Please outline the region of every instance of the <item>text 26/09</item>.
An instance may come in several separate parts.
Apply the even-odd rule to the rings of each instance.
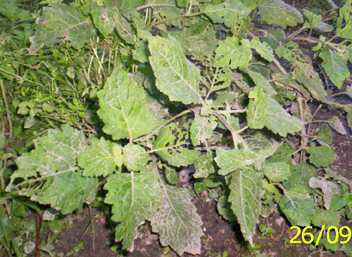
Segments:
[[[321,239],[326,239],[329,244],[345,244],[349,243],[352,237],[352,229],[348,226],[340,226],[342,227],[322,225],[319,231],[315,234],[312,226],[307,226],[302,228],[298,226],[290,226],[290,232],[295,230],[295,233],[288,243],[293,244],[313,244],[316,246],[319,244]]]

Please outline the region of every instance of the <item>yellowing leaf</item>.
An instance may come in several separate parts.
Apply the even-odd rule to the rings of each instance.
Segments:
[[[187,60],[179,43],[173,38],[150,37],[149,42],[149,47],[151,54],[150,59],[150,63],[153,69],[156,80],[156,86],[160,91],[168,96],[171,101],[177,101],[185,104],[196,103],[200,103],[202,100],[199,89],[200,73],[199,69],[193,64]]]

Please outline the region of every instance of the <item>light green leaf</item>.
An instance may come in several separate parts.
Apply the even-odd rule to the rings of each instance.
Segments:
[[[237,218],[237,220],[240,225],[243,236],[247,240],[252,244],[256,226],[259,216],[261,209],[261,198],[263,194],[262,181],[262,173],[256,171],[252,168],[247,169],[242,169],[237,171],[233,173],[229,187],[230,187],[230,193],[228,201],[230,202],[232,211],[233,211]]]
[[[192,143],[194,146],[204,143],[206,143],[208,139],[212,136],[213,132],[217,125],[217,123],[211,116],[210,118],[197,115],[196,115],[194,119],[190,128],[190,135]]]
[[[329,78],[334,84],[336,87],[340,88],[342,87],[344,82],[350,75],[349,69],[347,65],[347,62],[343,58],[333,51],[329,49],[324,49],[319,55],[319,56],[323,61],[322,65],[325,71]]]
[[[82,15],[79,10],[72,6],[64,4],[57,4],[45,7],[44,6],[42,14],[37,20],[37,27],[34,35],[31,39],[30,53],[33,53],[43,46],[54,46],[56,43],[68,41],[74,48],[82,48],[86,42],[87,42],[95,35],[95,31],[90,21],[90,19]]]
[[[258,72],[253,71],[249,70],[247,72],[248,74],[255,84],[256,85],[264,88],[265,92],[270,96],[274,96],[277,94],[275,90],[268,80],[261,74]]]
[[[240,68],[243,69],[247,68],[252,58],[252,54],[249,42],[248,40],[241,40],[241,44],[238,38],[234,37],[230,37],[219,43],[219,45],[215,51],[215,65],[221,67],[229,67],[232,69]]]
[[[123,149],[123,157],[124,163],[128,170],[133,171],[139,171],[144,169],[150,159],[148,154],[143,147],[140,146],[136,144],[128,143]]]
[[[181,255],[185,252],[196,255],[196,254],[200,254],[201,248],[201,238],[203,235],[201,218],[198,214],[196,208],[192,202],[191,195],[187,189],[173,187],[161,182],[161,187],[163,202],[161,207],[151,220],[152,230],[160,235],[160,241],[162,246],[169,246],[180,255]]]
[[[268,97],[261,86],[256,86],[255,89],[250,92],[248,96],[250,99],[247,112],[247,122],[249,127],[255,129],[261,129],[266,125],[268,113],[269,111],[269,106]]]
[[[107,192],[105,203],[112,205],[112,220],[118,223],[115,235],[116,240],[121,241],[124,248],[127,249],[133,246],[133,242],[137,235],[138,227],[143,224],[146,220],[150,220],[161,204],[161,190],[159,185],[157,172],[154,167],[148,166],[142,173],[119,173],[109,176],[105,185],[104,188]]]
[[[99,183],[98,179],[84,177],[78,173],[74,172],[69,172],[67,173],[63,173],[60,175],[52,176],[47,179],[44,186],[39,190],[38,189],[36,193],[24,194],[28,196],[31,195],[31,200],[38,202],[42,204],[47,204],[54,208],[58,210],[63,214],[68,214],[79,208],[82,208],[84,202],[89,204],[93,202],[95,198]]]
[[[329,210],[319,209],[313,217],[312,220],[313,225],[320,227],[321,227],[324,225],[328,227],[329,226],[339,226],[340,222],[340,217],[341,219],[339,212],[331,210]]]
[[[293,72],[293,78],[295,79],[305,87],[310,93],[313,97],[314,98],[322,102],[326,101],[327,94],[321,81],[318,73],[314,70],[312,65],[308,63],[298,62],[297,62]]]
[[[168,96],[171,101],[177,101],[185,104],[200,103],[202,100],[199,89],[200,73],[199,69],[193,64],[187,60],[179,43],[173,38],[150,37],[149,42],[149,47],[151,54],[150,59],[150,63],[153,69],[156,80],[156,86],[160,91]]]
[[[337,36],[351,40],[352,40],[352,0],[346,0],[345,4],[344,5],[339,11],[339,16],[337,20],[336,27],[337,25]]]
[[[212,4],[205,5],[201,8],[201,12],[205,14],[215,23],[222,23],[229,28],[232,28],[238,23],[249,15],[251,11],[251,9],[240,1],[236,0],[226,0],[221,3],[216,5]]]
[[[235,149],[231,150],[219,149],[216,152],[216,156],[215,160],[217,164],[221,169],[219,170],[219,174],[224,175],[226,175],[236,170],[238,170],[250,165],[254,164],[255,161],[257,156],[256,153],[250,150],[239,150]]]
[[[274,58],[274,55],[273,50],[269,44],[265,42],[261,42],[257,37],[253,39],[252,39],[250,43],[251,48],[255,49],[256,52],[263,58],[269,62],[272,62]]]
[[[259,14],[261,18],[265,23],[274,25],[278,25],[284,28],[288,26],[295,26],[303,22],[303,17],[301,13],[297,9],[281,0],[264,0],[259,4],[258,8]]]
[[[307,153],[311,156],[309,156],[309,161],[313,164],[318,167],[326,167],[332,164],[336,159],[336,154],[334,150],[329,146],[325,145],[321,146],[312,146],[307,149]]]
[[[218,149],[216,152],[216,156],[215,160],[217,164],[220,168],[219,173],[221,175],[226,175],[230,173],[244,168],[248,166],[255,165],[258,167],[261,167],[262,163],[276,151],[277,145],[269,143],[271,144],[260,146],[251,145],[252,149],[244,150],[246,149],[231,149],[233,150]]]
[[[11,179],[6,190],[9,191],[16,189],[17,194],[28,196],[34,201],[49,205],[65,214],[69,213],[82,206],[84,202],[93,201],[97,187],[97,180],[92,178],[86,178],[77,173],[76,159],[86,146],[86,141],[83,133],[66,125],[59,129],[49,129],[47,135],[39,138],[35,142],[35,149],[19,157],[16,161],[18,169],[11,175]],[[16,183],[17,178],[21,178],[23,181]],[[72,196],[76,196],[73,200]]]
[[[289,134],[293,134],[301,130],[302,126],[300,120],[286,112],[280,104],[273,98],[267,95],[262,87],[256,86],[254,90],[249,93],[250,102],[248,108],[247,114],[247,118],[248,126],[252,128],[259,129],[266,127],[275,133],[285,137]]]
[[[167,126],[160,130],[159,134],[154,143],[154,147],[156,152],[160,157],[171,165],[178,167],[183,166],[187,166],[192,164],[200,157],[200,152],[183,147],[187,143],[184,139],[184,133],[176,128],[175,124],[171,124]]]
[[[116,169],[116,167],[119,168],[122,166],[122,148],[117,144],[108,141],[103,138],[98,139],[93,137],[92,144],[83,151],[78,158],[78,162],[81,168],[83,168],[83,176],[106,176],[112,174]]]
[[[120,67],[115,69],[105,83],[104,88],[97,93],[99,100],[100,109],[98,111],[99,117],[104,121],[105,125],[103,129],[104,132],[111,135],[116,140],[124,138],[128,138],[132,139],[150,133],[157,125],[157,121],[150,109],[147,103],[146,94],[143,87],[137,85],[133,78],[129,77],[128,72]]]
[[[281,182],[285,180],[287,180],[291,173],[290,170],[290,165],[284,162],[272,162],[274,163],[269,163],[265,164],[264,169],[264,173],[267,178],[272,182]]]
[[[305,27],[312,29],[316,29],[322,32],[330,32],[334,29],[333,26],[330,25],[322,21],[322,16],[320,15],[318,15],[310,11],[305,9],[304,11],[304,15],[306,20],[304,24]]]
[[[205,154],[202,154],[194,163],[195,172],[193,175],[194,178],[205,178],[214,173],[215,171],[213,163],[213,156],[211,151],[210,151]]]
[[[285,194],[279,202],[280,209],[292,225],[305,226],[310,225],[311,221],[315,214],[314,202],[311,196],[305,191],[299,188],[293,188],[290,190],[285,192]]]

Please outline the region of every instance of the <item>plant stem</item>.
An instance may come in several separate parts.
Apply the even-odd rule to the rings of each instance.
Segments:
[[[146,5],[142,5],[136,8],[137,11],[140,11],[148,8],[161,7],[175,7],[174,5],[168,4],[144,4]]]
[[[185,110],[172,117],[165,122],[161,125],[152,130],[152,132],[145,136],[144,136],[134,139],[134,142],[140,142],[145,140],[149,138],[153,135],[157,133],[158,131],[166,126],[171,122],[179,118],[180,117],[189,113],[192,112],[192,109],[189,109]]]
[[[2,98],[4,103],[6,114],[8,126],[8,138],[12,138],[13,127],[11,119],[11,115],[7,99],[6,94],[5,88],[2,80],[0,80],[0,85],[2,96]]]
[[[230,131],[232,138],[233,144],[235,149],[238,149],[238,144],[241,143],[244,148],[244,149],[248,149],[248,146],[243,138],[239,135],[237,131],[234,130],[222,116],[222,115],[216,112],[213,112],[214,116],[216,116],[223,125]]]

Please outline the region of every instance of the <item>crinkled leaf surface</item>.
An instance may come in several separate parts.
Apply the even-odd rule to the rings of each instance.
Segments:
[[[193,254],[200,254],[201,248],[201,237],[203,236],[202,223],[201,217],[198,214],[195,206],[191,200],[191,196],[188,190],[183,188],[176,188],[168,185],[161,182],[161,188],[163,201],[161,207],[151,220],[152,228],[153,232],[159,233],[160,241],[163,246],[169,246],[173,249],[180,255],[181,255],[185,252]]]
[[[184,49],[187,55],[191,55],[198,59],[202,60],[212,54],[217,45],[218,41],[216,37],[216,32],[212,24],[207,20],[202,20],[189,27],[185,27],[184,30],[180,31],[171,32],[171,35],[175,37],[180,43]]]
[[[345,60],[335,52],[329,49],[324,49],[320,54],[319,56],[323,61],[322,65],[326,73],[330,79],[334,84],[336,87],[340,88],[342,87],[345,80],[350,76],[350,72],[347,65],[347,61]]]
[[[159,207],[162,201],[161,196],[161,189],[159,185],[157,171],[149,165],[142,173],[119,173],[109,176],[105,185],[104,188],[108,192],[104,201],[112,206],[112,220],[119,223],[116,228],[115,239],[122,242],[123,246],[126,250],[131,247],[136,236],[138,227],[146,221],[144,220],[150,220]]]
[[[93,137],[91,145],[86,148],[80,155],[78,159],[78,163],[83,170],[83,176],[106,176],[112,174],[116,169],[122,167],[122,147],[119,145],[112,142],[108,141],[103,138],[98,139]]]
[[[327,93],[324,88],[324,85],[323,85],[318,73],[314,70],[312,65],[309,63],[298,62],[293,72],[293,78],[295,79],[300,83],[309,91],[313,98],[314,98],[322,102],[326,102]]]
[[[49,177],[46,181],[43,187],[35,193],[26,194],[27,196],[31,195],[31,200],[38,202],[42,204],[47,204],[54,208],[58,210],[63,214],[67,214],[71,213],[75,210],[82,207],[83,203],[92,203],[95,198],[96,193],[99,184],[97,179],[93,178],[88,178],[83,176],[77,172],[68,172],[60,175]]]
[[[252,243],[253,243],[253,236],[255,232],[256,225],[258,220],[261,208],[261,198],[263,193],[262,182],[262,173],[258,172],[252,168],[248,168],[244,169],[241,169],[233,173],[231,179],[230,186],[230,193],[228,201],[230,202],[232,210],[236,216],[241,228],[241,231],[245,239]]]
[[[160,91],[168,96],[171,101],[177,101],[185,104],[198,103],[202,101],[199,88],[200,76],[200,71],[196,66],[187,60],[180,44],[173,38],[151,37],[149,40],[149,47],[151,54],[150,58],[150,63],[153,69],[156,80],[156,86]]]
[[[219,45],[215,51],[215,65],[222,67],[229,67],[233,69],[240,68],[247,68],[252,58],[252,53],[249,42],[248,40],[241,40],[241,44],[239,39],[235,37],[230,37],[219,43]]]
[[[269,24],[278,25],[285,28],[288,26],[295,26],[303,22],[303,17],[301,13],[297,9],[281,0],[265,0],[260,3],[258,7],[260,17],[265,23]]]
[[[169,124],[171,125],[167,126],[160,130],[159,134],[154,143],[154,147],[156,152],[160,157],[171,165],[178,167],[183,166],[187,166],[192,164],[199,158],[200,154],[198,151],[186,148],[186,142],[183,137],[182,132],[179,131],[174,124]]]
[[[143,88],[136,83],[123,68],[120,67],[115,69],[105,83],[104,88],[97,93],[99,100],[100,109],[98,111],[99,117],[103,120],[105,125],[103,129],[104,132],[111,135],[115,140],[126,138],[135,138],[149,133],[158,123],[154,115],[151,111],[146,98],[146,94]]]
[[[251,150],[252,149],[245,150],[247,149],[231,149],[233,150],[218,149],[216,152],[216,156],[215,160],[218,166],[220,167],[219,174],[226,175],[230,173],[244,168],[251,165],[261,166],[265,159],[272,155],[276,149],[276,145],[274,144],[261,149]]]
[[[52,46],[57,43],[67,41],[75,48],[80,48],[95,35],[95,31],[91,23],[89,18],[82,15],[79,10],[72,6],[65,4],[57,4],[45,7],[44,6],[42,15],[38,18],[36,32],[31,39],[31,44],[30,51],[33,52],[44,46]]]
[[[223,23],[226,27],[232,28],[236,23],[245,18],[250,14],[251,10],[249,7],[240,1],[236,0],[226,0],[222,3],[216,4],[209,4],[202,7],[201,11],[209,17],[213,22],[218,23]]]
[[[331,165],[336,159],[336,154],[334,150],[330,147],[326,145],[321,145],[323,146],[312,146],[307,149],[307,153],[311,156],[309,156],[309,161],[313,164],[318,167],[325,167]]]
[[[280,209],[284,214],[287,218],[291,224],[302,226],[306,226],[310,225],[312,219],[315,213],[314,201],[308,193],[304,190],[299,187],[295,187],[285,192],[285,195],[281,199],[279,203]]]
[[[273,61],[274,57],[274,55],[273,51],[271,47],[268,43],[264,42],[261,42],[257,37],[250,41],[251,48],[255,49],[256,52],[263,58],[269,62]]]
[[[301,130],[302,126],[300,120],[294,116],[290,115],[275,99],[266,94],[262,87],[256,86],[256,88],[250,92],[249,96],[250,100],[247,113],[247,120],[249,127],[257,129],[261,129],[265,126],[272,131],[284,137],[288,134],[293,134]]]
[[[336,31],[338,36],[344,38],[352,40],[352,2],[351,0],[347,0],[345,4],[339,11],[339,16],[337,22],[337,31]]]
[[[54,208],[60,210],[65,214],[69,213],[82,206],[85,201],[93,201],[97,186],[97,180],[92,178],[86,178],[77,173],[76,159],[86,146],[86,141],[83,133],[66,125],[59,129],[49,129],[47,135],[39,138],[35,143],[36,148],[33,150],[20,156],[16,161],[18,168],[12,175],[7,190],[10,191],[15,188],[19,194],[31,197],[32,201],[37,201],[43,204],[49,204]],[[20,179],[24,179],[17,184],[15,180]]]
[[[198,145],[202,143],[206,143],[208,139],[212,136],[213,132],[217,125],[217,123],[214,119],[197,115],[194,119],[190,128],[190,134],[191,140],[193,145]]]
[[[288,163],[282,162],[273,162],[265,164],[264,168],[264,172],[265,176],[271,181],[274,182],[281,182],[285,180],[287,180],[291,173],[290,170],[290,166]]]
[[[194,178],[205,178],[214,173],[215,171],[213,163],[213,156],[211,152],[207,152],[206,154],[202,154],[194,163],[195,172],[193,175]]]
[[[133,171],[139,171],[144,169],[147,164],[149,160],[149,156],[145,149],[139,145],[130,143],[123,148],[123,159],[124,163],[128,170]]]

